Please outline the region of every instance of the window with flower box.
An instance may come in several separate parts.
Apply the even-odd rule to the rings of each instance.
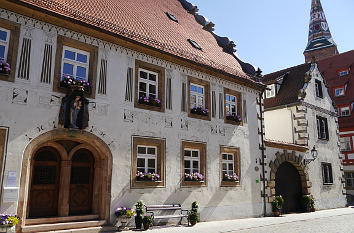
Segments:
[[[182,141],[182,149],[181,153],[182,161],[182,186],[206,186],[206,143],[196,142]]]
[[[165,185],[164,180],[165,143],[165,139],[134,136],[133,135],[132,142],[133,146],[132,151],[132,179],[131,186],[135,188],[148,187],[162,187]]]
[[[224,115],[225,123],[233,124],[238,125],[242,124],[242,104],[241,93],[238,92],[227,88],[224,88],[224,96],[225,102],[224,100],[225,108],[224,106],[225,111]]]
[[[20,25],[18,24],[4,19],[0,19],[0,80],[14,82],[15,74],[17,58],[20,32]]]
[[[165,108],[163,101],[165,93],[164,91],[165,81],[165,72],[164,68],[151,64],[137,60],[136,59],[135,76],[135,104],[134,102],[135,107],[150,110],[164,112]]]
[[[59,35],[57,38],[57,44],[54,77],[53,90],[59,92],[66,92],[68,88],[82,86],[85,91],[86,97],[95,98],[96,82],[97,73],[98,53],[98,47],[91,45]]]
[[[240,179],[240,155],[239,157],[240,152],[239,148],[221,146],[220,148],[220,152],[221,180],[221,186],[235,186],[239,185]]]
[[[209,82],[199,79],[193,77],[189,77],[188,80],[188,116],[191,117],[199,119],[209,120],[211,119],[211,115],[209,111],[210,109],[210,86]]]

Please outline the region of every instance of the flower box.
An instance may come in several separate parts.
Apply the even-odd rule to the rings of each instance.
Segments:
[[[227,114],[226,116],[226,120],[231,121],[238,123],[242,122],[242,120],[241,116],[233,114]]]
[[[161,182],[160,179],[160,175],[155,173],[149,173],[137,172],[136,175],[136,181],[141,182]]]
[[[223,181],[226,182],[234,182],[238,183],[239,181],[239,177],[234,173],[233,175],[225,174],[223,176]]]
[[[194,114],[204,116],[208,116],[209,111],[206,107],[206,109],[199,107],[195,107],[190,110],[191,114]]]
[[[195,182],[204,182],[204,177],[201,173],[197,173],[197,172],[195,173],[185,173],[184,176],[184,181]]]
[[[63,75],[61,81],[59,82],[59,86],[62,88],[64,88],[81,91],[90,92],[91,90],[91,84],[85,80],[82,80],[76,79],[73,77],[67,75]]]
[[[145,97],[141,97],[138,99],[138,103],[141,104],[142,104],[155,107],[161,107],[161,101],[159,99],[151,97],[152,96],[149,96]]]
[[[10,69],[10,64],[8,63],[3,59],[1,59],[0,62],[0,74],[7,75],[11,74],[10,73],[11,67]]]

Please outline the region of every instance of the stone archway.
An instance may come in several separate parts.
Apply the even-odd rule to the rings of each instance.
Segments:
[[[295,168],[298,173],[300,177],[301,187],[302,194],[310,194],[311,188],[311,183],[309,180],[308,170],[307,166],[304,165],[303,160],[303,156],[301,155],[296,155],[296,154],[295,150],[290,153],[286,150],[284,150],[283,153],[278,152],[274,155],[276,155],[276,159],[275,159],[269,163],[269,166],[271,170],[270,173],[270,179],[268,182],[268,187],[270,190],[270,195],[269,202],[270,202],[275,199],[274,198],[276,194],[276,175],[279,168],[285,163],[289,163]]]
[[[110,196],[112,168],[112,155],[108,146],[98,137],[88,132],[79,130],[57,129],[45,133],[32,140],[27,146],[23,155],[18,209],[17,214],[21,219],[20,232],[28,225],[33,225],[47,223],[80,221],[97,220],[104,220],[109,224],[110,214]],[[35,157],[42,148],[52,148],[60,154],[59,168],[60,172],[58,199],[58,208],[56,218],[29,218],[31,190],[33,183],[34,172],[33,166],[36,164]],[[69,216],[69,210],[71,179],[72,165],[79,166],[90,166],[92,176],[90,187],[88,186],[92,192],[90,203],[90,207],[85,211],[90,214],[85,217],[81,215],[78,219],[74,216]],[[85,165],[85,161],[78,161],[78,159],[73,157],[80,150],[89,153],[89,162]]]

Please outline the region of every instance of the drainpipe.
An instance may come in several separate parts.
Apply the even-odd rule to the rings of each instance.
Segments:
[[[263,90],[259,95],[259,100],[260,118],[260,123],[261,127],[260,131],[261,135],[261,150],[262,156],[261,160],[262,172],[262,176],[263,194],[263,216],[266,217],[266,203],[267,205],[266,198],[266,188],[265,169],[265,154],[264,135],[264,131],[263,124],[264,126],[263,117],[262,100],[262,96],[264,92]]]

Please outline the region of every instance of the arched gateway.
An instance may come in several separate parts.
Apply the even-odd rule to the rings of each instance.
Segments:
[[[94,220],[105,220],[109,223],[110,203],[110,189],[112,165],[112,158],[111,153],[108,147],[101,139],[94,135],[85,131],[62,129],[58,129],[43,134],[32,140],[26,148],[23,156],[21,182],[19,199],[18,214],[22,218],[21,228],[31,225],[47,223]]]
[[[307,172],[308,168],[303,164],[303,157],[300,155],[296,155],[296,152],[289,153],[284,149],[283,153],[277,152],[275,161],[271,161],[269,165],[271,169],[269,186],[272,196],[269,201],[273,200],[273,196],[280,195],[284,198],[285,203],[283,207],[283,213],[296,212],[301,211],[301,196],[304,194],[310,194],[311,183],[309,181],[309,177]]]

